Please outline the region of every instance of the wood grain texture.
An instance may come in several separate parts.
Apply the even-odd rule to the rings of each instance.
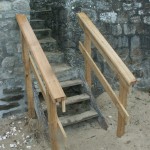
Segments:
[[[88,62],[88,59],[87,61],[85,57],[85,77],[87,82],[90,87],[91,87],[92,82],[91,77],[91,68]],[[85,33],[84,47],[85,47],[89,55],[91,56],[91,40],[88,34]]]
[[[31,72],[30,63],[28,46],[23,36],[22,37],[22,54],[24,66],[25,72],[25,80],[27,97],[28,105],[28,114],[30,118],[34,118],[35,116],[34,101],[34,95],[32,87],[32,81]]]
[[[45,82],[46,86],[47,87],[49,92],[52,97],[53,100],[64,98],[66,97],[55,75],[44,53],[33,31],[25,15],[19,14],[17,14],[16,17],[18,23],[21,31],[25,40],[29,46],[30,52],[32,56],[33,57],[35,62],[38,67],[38,71],[39,70],[42,77]]]
[[[130,85],[136,82],[136,80],[134,76],[133,75],[120,58],[107,41],[95,26],[87,16],[86,14],[81,12],[77,14],[79,21],[80,24],[84,31],[86,31],[86,35],[87,33],[91,39],[91,40],[94,44],[103,57],[104,57],[111,68],[119,77],[125,84]]]
[[[127,102],[128,88],[126,86],[125,87],[121,81],[120,84],[119,99],[120,101],[124,107],[125,109],[127,106]],[[124,135],[125,131],[125,127],[126,123],[124,119],[118,111],[118,121],[117,132],[117,136],[120,137]]]

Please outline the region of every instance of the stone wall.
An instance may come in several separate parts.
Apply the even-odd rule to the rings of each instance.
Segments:
[[[53,35],[59,42],[61,49],[66,52],[66,57],[69,63],[74,66],[82,66],[79,64],[83,64],[83,60],[78,49],[78,41],[84,38],[83,32],[80,28],[77,20],[76,13],[81,11],[86,13],[91,19],[122,59],[127,65],[137,78],[138,83],[134,86],[142,90],[150,91],[150,35],[150,1],[148,0],[112,0],[65,0],[67,1],[58,0],[57,2],[53,0],[48,0],[47,5],[52,11],[52,18],[48,22],[48,26],[53,29]],[[104,60],[100,57],[94,49],[93,56],[101,68],[103,72],[113,85],[118,86],[114,82],[115,77],[110,71],[107,66],[108,65],[102,61]],[[95,85],[99,83],[94,82]]]
[[[5,112],[4,116],[8,115],[7,114],[7,109],[9,108],[13,108],[10,110],[14,111],[18,111],[24,109],[21,107],[26,105],[20,105],[25,102],[24,101],[24,73],[21,55],[21,51],[20,36],[20,32],[16,21],[15,16],[18,13],[23,13],[29,16],[27,17],[30,18],[29,14],[30,14],[29,0],[2,0],[4,1],[0,1],[0,111],[1,109],[0,114],[1,116]]]

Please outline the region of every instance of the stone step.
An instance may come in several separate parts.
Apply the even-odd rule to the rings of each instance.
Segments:
[[[87,94],[85,93],[83,94],[77,95],[75,96],[67,97],[66,101],[66,105],[69,105],[82,102],[84,101],[88,101],[90,98],[91,97]],[[47,109],[46,102],[44,101],[42,101],[41,106],[42,104],[42,108],[45,112]]]
[[[78,79],[74,80],[70,80],[62,82],[60,82],[60,85],[64,88],[72,86],[81,85],[82,85],[82,80]]]
[[[68,80],[72,80],[77,78],[78,76],[78,75],[77,71],[73,68],[64,63],[59,64],[53,63],[50,64],[52,68],[56,75],[56,76],[60,82],[60,83],[65,81]],[[36,89],[36,90],[38,93],[41,92],[38,86],[38,85],[37,81],[34,81],[34,85]]]
[[[81,122],[83,122],[83,121],[98,117],[98,115],[96,111],[92,110],[88,111],[87,111],[83,113],[75,115],[69,116],[59,117],[60,120],[63,126],[67,126]]]
[[[45,52],[45,56],[46,55],[49,62],[50,63],[63,63],[64,61],[64,53],[60,52],[61,51],[57,51],[55,52]]]
[[[45,21],[40,19],[33,19],[35,20],[30,20],[30,25],[31,25],[33,29],[44,29],[45,27]]]
[[[44,51],[54,51],[58,49],[57,41],[51,37],[47,38],[44,38],[39,40],[40,43]]]
[[[33,9],[30,13],[31,19],[45,19],[43,20],[51,18],[52,14],[52,10],[51,9],[45,10],[47,9],[43,10],[38,10],[40,11],[35,10],[35,12]]]
[[[47,37],[51,37],[51,29],[47,28],[43,29],[34,29],[34,32],[36,36],[39,40],[44,38]]]
[[[53,69],[57,77],[60,82],[63,81],[65,81],[75,79],[78,77],[78,74],[76,70],[68,65],[64,63],[62,64],[53,64],[51,63]]]

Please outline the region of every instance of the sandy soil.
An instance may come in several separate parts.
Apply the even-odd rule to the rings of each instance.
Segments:
[[[67,146],[69,150],[150,150],[150,111],[149,113],[150,107],[150,93],[146,93],[138,91],[132,91],[128,98],[128,111],[131,118],[129,123],[126,128],[126,134],[121,138],[116,138],[116,128],[117,112],[109,97],[104,93],[97,98],[97,102],[102,112],[105,117],[109,127],[107,131],[101,128],[96,120],[89,121],[69,127],[65,128],[68,138]],[[13,150],[24,150],[28,149],[37,150],[46,150],[50,149],[45,140],[42,133],[39,132],[38,127],[36,120],[29,120],[26,114],[23,114],[15,116],[11,116],[8,118],[0,120],[0,149]]]

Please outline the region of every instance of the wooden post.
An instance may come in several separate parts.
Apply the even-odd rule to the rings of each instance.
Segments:
[[[26,89],[28,104],[28,114],[30,118],[34,118],[35,116],[34,102],[34,98],[32,86],[32,80],[31,73],[30,62],[29,55],[28,46],[23,36],[24,35],[20,35],[22,36],[22,54],[24,66],[25,72],[25,79]]]
[[[89,65],[87,60],[86,59],[85,57],[85,78],[89,86],[91,87],[91,81],[92,83],[91,78],[91,70],[90,65]],[[88,34],[85,33],[85,37],[84,46],[90,56],[91,56],[91,40]]]
[[[48,122],[50,133],[50,139],[52,150],[59,150],[59,148],[57,138],[57,129],[58,125],[57,118],[57,109],[56,102],[55,104],[49,94],[48,90],[46,90],[46,98],[47,96],[46,100],[47,106],[48,118]]]
[[[127,99],[128,91],[128,87],[125,85],[120,81],[120,85],[119,98],[120,101],[124,107],[125,109],[127,106]],[[118,138],[119,137],[123,136],[125,132],[125,128],[126,122],[125,118],[122,117],[120,113],[118,113],[118,119],[117,134]]]

